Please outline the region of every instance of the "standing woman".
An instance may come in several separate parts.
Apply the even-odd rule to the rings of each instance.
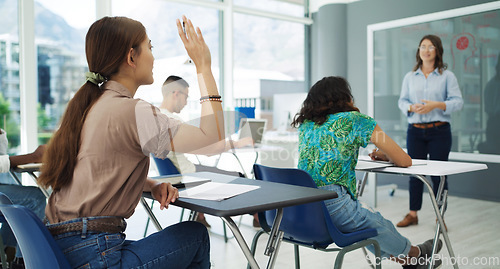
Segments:
[[[211,55],[199,28],[195,30],[191,21],[183,17],[186,33],[182,29],[181,23],[177,19],[177,29],[189,56],[195,63],[199,81],[202,104],[200,127],[186,125],[164,115],[155,106],[133,97],[138,87],[153,82],[153,63],[152,46],[144,27],[140,22],[124,17],[105,17],[95,22],[89,29],[86,38],[86,54],[90,72],[86,73],[87,80],[68,104],[60,126],[48,146],[39,180],[40,184],[53,189],[46,208],[47,226],[73,268],[209,268],[209,238],[206,228],[198,222],[184,222],[170,226],[141,240],[135,241],[125,240],[125,219],[132,215],[144,191],[150,191],[163,209],[178,198],[178,190],[168,183],[161,183],[147,178],[150,154],[165,158],[170,150],[189,152],[224,139],[224,130],[220,99],[211,70]]]
[[[398,105],[401,111],[408,117],[407,144],[408,154],[414,159],[425,159],[447,161],[451,150],[452,140],[450,124],[452,112],[460,110],[464,104],[456,77],[452,72],[447,70],[447,65],[443,63],[443,47],[440,37],[433,35],[426,35],[421,40],[416,55],[416,64],[412,71],[405,75],[402,85],[402,89]],[[418,224],[417,212],[422,207],[423,183],[416,178],[410,177],[409,191],[410,195],[410,212],[396,226],[401,227]],[[440,177],[432,177],[433,191],[437,193]],[[447,181],[444,188],[448,189]]]

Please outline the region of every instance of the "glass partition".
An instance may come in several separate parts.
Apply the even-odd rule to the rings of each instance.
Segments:
[[[85,44],[85,36],[88,28],[95,19],[95,1],[85,1],[74,3],[63,0],[35,0],[35,39],[38,79],[38,144],[46,144],[57,128],[68,102],[85,81],[84,75],[88,70],[84,48]]]
[[[406,73],[411,71],[416,62],[415,58],[419,41],[425,34],[433,34],[439,36],[443,42],[444,52],[444,62],[448,64],[448,69],[456,75],[464,101],[464,105],[461,111],[453,113],[451,123],[453,140],[452,151],[464,153],[483,153],[500,154],[500,122],[498,118],[500,114],[500,73],[500,65],[499,61],[500,53],[500,9],[435,20],[373,31],[373,99],[374,117],[384,130],[402,146],[406,147],[406,139],[407,119],[405,114],[399,110],[397,105],[401,89],[402,81]]]

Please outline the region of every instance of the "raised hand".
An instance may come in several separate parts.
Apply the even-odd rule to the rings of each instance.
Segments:
[[[204,40],[203,36],[199,27],[195,28],[190,20],[185,17],[187,16],[182,16],[182,23],[178,18],[176,21],[177,26],[179,35],[182,41],[189,56],[193,61],[198,71],[203,71],[200,69],[206,68],[210,68],[211,64],[211,55],[209,49]],[[183,26],[184,24],[185,32]]]

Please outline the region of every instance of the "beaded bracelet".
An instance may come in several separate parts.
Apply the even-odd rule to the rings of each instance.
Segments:
[[[207,98],[209,99],[204,99],[200,100],[200,104],[204,103],[205,102],[211,101],[222,102],[221,98]]]
[[[206,96],[202,96],[200,99],[200,101],[207,99],[214,98],[222,99],[221,98],[221,96],[219,95],[210,95]]]

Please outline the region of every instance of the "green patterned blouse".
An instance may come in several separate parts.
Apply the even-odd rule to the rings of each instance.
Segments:
[[[366,147],[377,124],[375,120],[370,117],[355,111],[353,112],[343,112],[329,115],[325,123],[320,126],[311,121],[307,120],[302,123],[299,128],[299,159],[298,168],[307,171],[312,177],[318,187],[333,184],[345,186],[355,200],[357,197],[355,167],[357,164],[358,155],[360,147]]]

